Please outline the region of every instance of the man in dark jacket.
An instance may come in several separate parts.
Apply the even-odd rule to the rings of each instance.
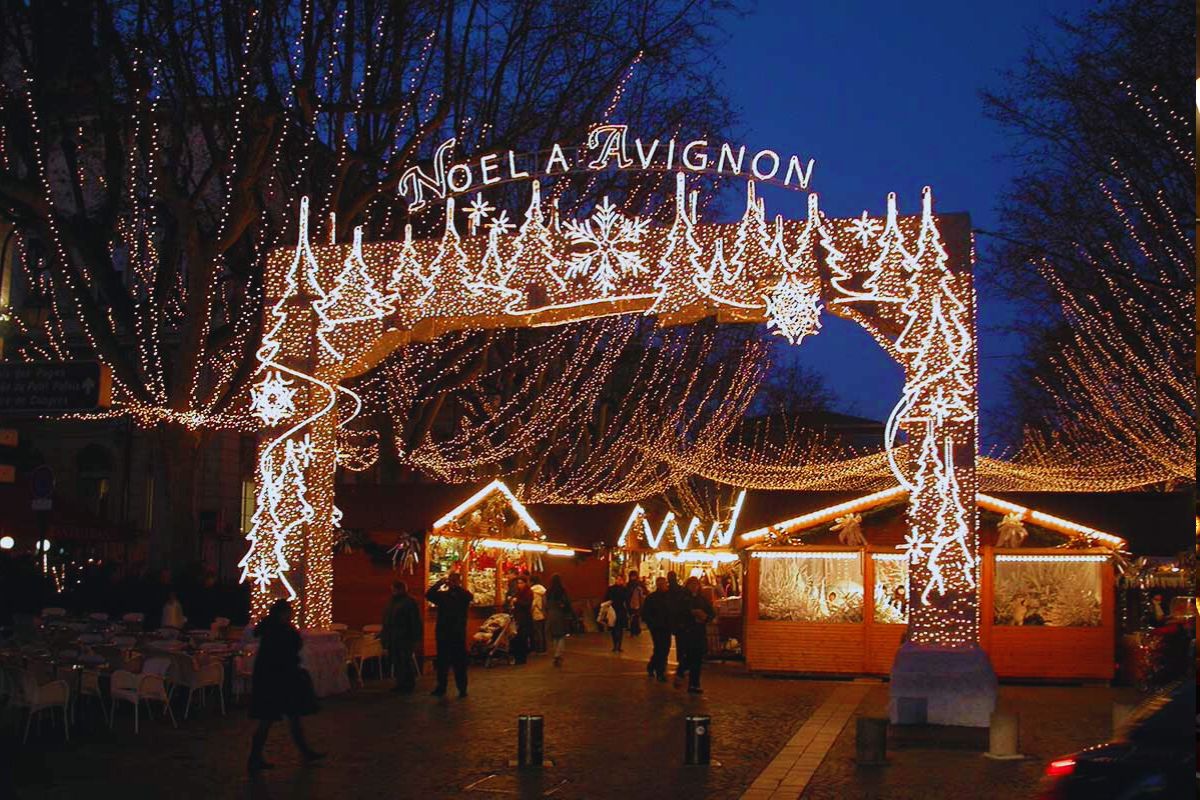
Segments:
[[[707,623],[716,617],[712,605],[706,597],[700,593],[700,584],[698,578],[692,577],[687,580],[685,591],[681,601],[680,628],[676,638],[683,647],[675,682],[676,687],[680,686],[685,672],[689,678],[688,692],[696,694],[702,693],[700,686],[700,676],[703,659],[707,649]]]
[[[651,634],[653,645],[653,652],[647,667],[647,673],[662,682],[666,681],[666,666],[671,644],[671,639],[673,628],[673,608],[666,578],[658,577],[655,583],[655,591],[645,598],[642,609],[642,619]]]
[[[680,687],[682,679],[678,671],[685,661],[685,644],[680,634],[683,623],[682,617],[685,591],[674,571],[669,571],[667,575],[668,590],[667,588],[668,600],[667,604],[670,614],[670,633],[675,639],[677,668],[676,683],[676,688]]]
[[[533,626],[532,612],[534,596],[524,576],[518,576],[514,592],[510,599],[511,611],[516,627],[516,633],[512,641],[511,651],[516,664],[525,664],[531,647]]]
[[[449,668],[453,667],[459,698],[467,696],[467,670],[466,627],[469,609],[474,595],[462,587],[462,578],[459,573],[453,572],[445,579],[440,580],[427,591],[426,599],[437,608],[437,619],[435,631],[437,653],[436,658],[437,684],[431,695],[442,696],[446,693]]]
[[[384,613],[381,640],[389,655],[396,678],[395,691],[407,694],[414,690],[416,681],[415,660],[415,647],[422,637],[423,623],[417,603],[408,593],[406,584],[402,581],[397,581],[392,584],[393,595]]]

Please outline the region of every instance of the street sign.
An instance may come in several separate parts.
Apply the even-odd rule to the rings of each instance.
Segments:
[[[41,465],[30,472],[30,489],[33,511],[48,511],[52,510],[55,479],[52,469],[46,465]]]
[[[44,362],[0,363],[0,412],[60,412],[107,408],[111,403],[111,369],[97,362]]]

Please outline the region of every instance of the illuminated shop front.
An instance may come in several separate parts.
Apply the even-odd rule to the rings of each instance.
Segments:
[[[746,598],[746,657],[749,668],[765,671],[847,674],[887,674],[907,629],[913,604],[923,602],[909,582],[910,557],[903,490],[896,488],[848,501],[740,535],[750,554]],[[980,575],[981,640],[999,677],[1112,679],[1114,658],[1114,555],[1125,546],[1119,537],[982,493],[978,497],[982,551]]]

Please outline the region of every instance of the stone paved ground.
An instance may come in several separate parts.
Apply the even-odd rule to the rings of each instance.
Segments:
[[[211,707],[176,730],[156,720],[135,737],[127,710],[118,715],[117,732],[80,733],[73,745],[64,745],[47,731],[42,744],[25,749],[15,769],[20,798],[70,798],[119,796],[124,799],[169,797],[324,798],[504,798],[504,793],[464,792],[464,787],[495,774],[484,786],[518,790],[506,760],[515,757],[516,716],[521,713],[542,713],[546,720],[546,755],[557,763],[541,779],[545,790],[567,781],[553,796],[557,798],[653,797],[736,798],[835,684],[815,681],[772,681],[749,677],[737,665],[706,667],[704,696],[696,697],[646,679],[640,652],[649,642],[633,642],[622,659],[605,651],[608,638],[597,634],[571,639],[564,669],[555,671],[546,657],[536,657],[526,666],[471,670],[470,698],[437,700],[427,695],[432,679],[424,677],[422,694],[401,698],[377,680],[345,697],[327,699],[321,713],[304,721],[313,745],[328,752],[328,761],[312,769],[299,766],[283,725],[273,729],[266,756],[278,766],[253,785],[243,775],[252,723],[239,708],[222,719]],[[714,718],[713,757],[724,765],[710,769],[682,767],[684,715],[699,712]],[[536,778],[518,792],[523,797],[541,796]]]
[[[596,634],[571,639],[565,669],[555,671],[546,657],[535,658],[526,667],[473,668],[468,700],[430,698],[431,677],[422,678],[422,693],[408,698],[394,695],[378,680],[346,696],[326,699],[321,713],[305,721],[313,745],[329,753],[329,761],[311,768],[300,766],[283,726],[276,726],[266,754],[278,767],[252,783],[243,774],[252,724],[239,707],[222,719],[211,705],[175,730],[157,719],[135,737],[127,709],[119,714],[115,733],[83,720],[68,746],[50,729],[24,749],[14,741],[11,727],[0,732],[0,762],[15,754],[10,764],[18,798],[322,798],[490,798],[551,796],[557,798],[738,798],[838,684],[827,681],[755,679],[736,665],[706,667],[704,696],[696,698],[646,679],[641,652],[649,642],[632,642],[622,658],[607,652],[607,638]],[[990,762],[976,753],[893,751],[891,765],[871,774],[854,769],[852,718],[805,789],[805,800],[854,798],[1025,797],[1048,757],[1103,738],[1108,730],[1112,692],[1107,689],[1004,687],[1001,698],[1022,714],[1022,748],[1038,760],[1019,764]],[[515,756],[515,723],[520,713],[542,713],[546,720],[546,755],[557,763],[541,775],[519,779],[505,762]],[[713,716],[713,757],[723,765],[708,769],[683,767],[683,716],[699,712]],[[856,713],[879,714],[886,703],[886,684],[878,684],[867,693]]]
[[[926,800],[930,798],[971,798],[975,800],[996,800],[1032,797],[1047,763],[1055,757],[1105,740],[1111,732],[1112,702],[1137,702],[1135,691],[1104,687],[1000,686],[999,708],[1018,714],[1020,726],[1019,751],[1030,758],[1019,761],[997,761],[986,758],[978,752],[952,749],[889,749],[887,766],[858,768],[855,764],[855,725],[851,719],[806,787],[801,800]],[[887,716],[888,685],[880,684],[861,701],[857,716]]]

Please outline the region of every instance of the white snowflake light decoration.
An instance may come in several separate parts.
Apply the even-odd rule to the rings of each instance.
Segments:
[[[251,388],[252,397],[251,408],[268,427],[275,425],[295,412],[295,398],[296,390],[292,388],[293,382],[284,378],[280,372],[274,370],[269,372],[262,382]]]
[[[776,334],[784,337],[792,344],[799,344],[805,336],[818,333],[821,326],[819,317],[822,307],[817,289],[793,277],[785,274],[769,295],[765,296],[767,324],[768,329],[773,329]]]
[[[907,556],[910,563],[914,564],[918,564],[921,560],[925,551],[931,546],[924,535],[918,531],[911,530],[906,535],[904,544],[895,546]]]
[[[591,219],[581,223],[571,220],[562,223],[568,240],[574,247],[586,247],[584,251],[575,253],[571,259],[566,275],[568,279],[584,275],[601,294],[606,296],[612,293],[618,279],[626,275],[639,276],[644,264],[638,246],[650,221],[635,216],[631,219],[622,216],[606,195],[597,206]]]
[[[515,224],[510,221],[507,210],[501,210],[486,226],[490,231],[494,231],[501,235],[505,235],[515,228]]]
[[[496,208],[482,198],[482,193],[477,193],[474,199],[467,207],[467,212],[470,235],[475,235],[478,228],[494,209]]]
[[[868,217],[868,212],[864,210],[861,217],[856,219],[851,223],[851,227],[864,247],[869,245],[872,239],[876,238],[883,227],[881,223]]]

